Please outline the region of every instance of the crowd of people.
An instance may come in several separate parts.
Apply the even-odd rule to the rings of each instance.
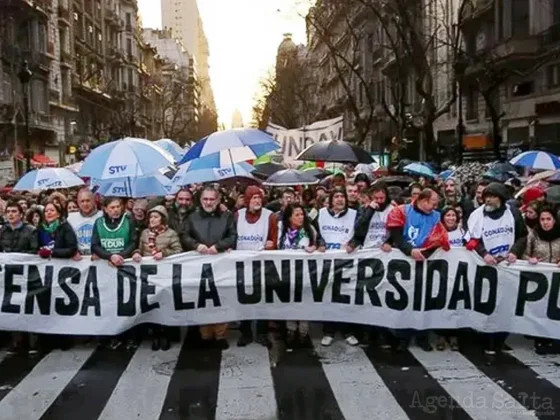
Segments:
[[[517,182],[462,185],[455,179],[429,181],[422,179],[404,189],[388,187],[382,179],[372,180],[367,173],[349,177],[339,173],[317,186],[280,189],[270,189],[255,185],[227,190],[217,185],[196,185],[181,190],[173,196],[124,199],[98,196],[89,189],[4,195],[1,205],[0,251],[35,254],[43,258],[54,258],[103,260],[112,266],[119,268],[128,258],[140,263],[146,256],[161,260],[178,253],[192,251],[205,255],[214,255],[232,250],[299,250],[319,255],[327,250],[344,250],[349,253],[359,249],[380,249],[386,253],[396,248],[417,261],[426,260],[435,250],[462,247],[477,254],[489,265],[525,259],[531,264],[547,263],[560,264],[560,230],[557,208],[546,200],[546,192],[536,187],[527,189],[519,201],[513,198],[521,185]],[[462,331],[440,331],[392,330],[374,326],[324,322],[322,344],[329,347],[339,333],[349,346],[373,344],[403,352],[413,339],[425,351],[450,349],[460,350]],[[280,327],[288,349],[294,349],[308,340],[309,324],[306,320],[284,322],[257,319],[255,335],[252,321],[241,321],[238,347],[254,342],[270,347],[269,334],[271,326]],[[105,346],[135,348],[147,334],[151,337],[153,350],[167,350],[178,337],[178,329],[159,325],[140,325],[117,337],[99,337],[99,344]],[[12,332],[3,333],[10,352],[36,354],[43,346],[67,349],[73,345],[73,337]],[[200,346],[227,349],[228,323],[199,326]],[[503,349],[507,333],[480,334],[485,352],[495,354]],[[558,341],[533,337],[537,354],[559,353],[560,348]]]

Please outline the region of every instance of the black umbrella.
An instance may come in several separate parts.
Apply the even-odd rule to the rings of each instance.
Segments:
[[[333,140],[334,141],[322,141],[312,144],[296,157],[296,160],[333,162],[346,163],[352,163],[356,164],[361,163],[375,163],[375,161],[368,152],[361,148],[346,142]]]
[[[316,184],[320,181],[313,176],[305,172],[293,169],[285,169],[287,170],[282,170],[270,176],[262,185],[273,186],[288,186],[307,185],[311,185]]]
[[[323,168],[313,168],[308,170],[302,171],[306,174],[308,174],[318,179],[322,179],[327,177],[332,174],[331,173],[331,172]]]
[[[286,169],[284,165],[272,162],[267,162],[261,164],[255,165],[255,172],[265,175],[268,177],[277,172]]]
[[[547,201],[548,201],[555,204],[560,204],[560,185],[556,185],[551,187],[546,190],[546,197]]]
[[[513,176],[517,176],[519,171],[518,170],[515,166],[508,162],[500,162],[499,161],[492,163],[489,167],[489,171],[493,172],[502,173],[507,173]]]

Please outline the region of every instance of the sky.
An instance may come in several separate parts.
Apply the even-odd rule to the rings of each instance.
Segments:
[[[277,49],[286,32],[293,34],[293,38],[296,43],[305,43],[305,22],[303,18],[305,7],[305,0],[197,0],[210,48],[210,75],[218,110],[220,122],[230,126],[234,110],[239,109],[246,125],[251,122],[253,104],[259,88],[259,82],[274,66]],[[160,0],[137,0],[144,27],[161,28],[161,7]]]

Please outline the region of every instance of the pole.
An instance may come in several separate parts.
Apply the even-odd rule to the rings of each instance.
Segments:
[[[24,115],[25,121],[25,135],[24,137],[25,151],[24,151],[26,163],[26,172],[29,172],[31,169],[31,156],[30,135],[29,100],[30,96],[29,87],[30,82],[33,76],[33,74],[30,69],[27,61],[23,61],[21,69],[19,73],[18,72],[18,77],[22,86],[23,96]]]
[[[462,83],[458,83],[458,119],[456,133],[457,133],[458,149],[458,164],[461,165],[463,161],[464,146],[463,143],[464,130],[463,111],[463,98]]]
[[[24,102],[24,107],[25,129],[25,150],[26,168],[26,172],[29,172],[31,169],[31,157],[30,134],[29,108],[29,82],[23,86],[24,92],[23,98]]]

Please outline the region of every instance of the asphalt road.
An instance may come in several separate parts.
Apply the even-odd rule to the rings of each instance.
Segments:
[[[190,350],[188,345],[176,344],[167,352],[152,352],[148,341],[135,351],[99,349],[92,345],[82,345],[65,352],[57,350],[32,358],[7,355],[0,349],[0,420],[134,420],[215,420],[393,420],[474,419],[479,420],[560,419],[560,356],[538,356],[532,350],[532,343],[520,337],[509,338],[510,351],[490,360],[476,346],[457,352],[424,352],[415,346],[402,355],[378,348],[351,348],[339,339],[329,348],[322,348],[314,332],[309,348],[286,353],[279,341],[269,350],[255,343],[243,348],[236,348],[236,332],[231,333],[229,350]]]

